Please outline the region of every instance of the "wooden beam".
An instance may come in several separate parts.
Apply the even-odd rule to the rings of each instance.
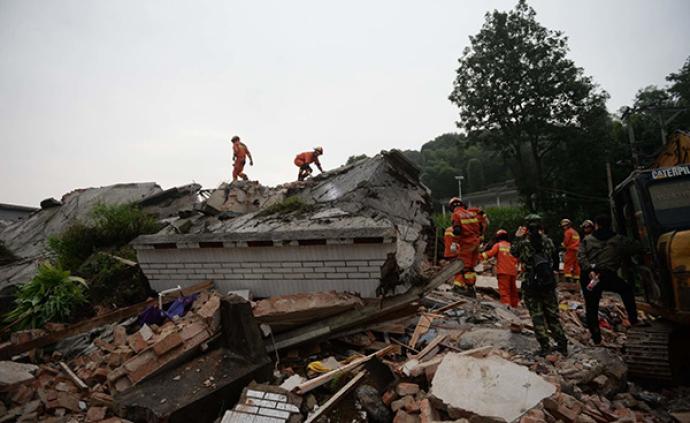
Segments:
[[[94,328],[115,322],[137,315],[149,306],[158,303],[154,298],[131,306],[119,309],[101,316],[98,316],[92,319],[83,321],[68,327],[63,330],[48,334],[21,344],[10,344],[0,349],[0,360],[6,360],[10,359],[14,356],[31,350],[37,348],[41,348],[60,341],[63,339],[86,332]],[[182,294],[187,296],[213,287],[213,281],[207,281],[182,289]],[[176,292],[174,296],[180,296]]]
[[[294,392],[300,395],[303,395],[312,390],[327,383],[340,374],[348,372],[358,367],[375,357],[380,357],[386,355],[394,346],[387,346],[387,347],[369,355],[355,360],[343,366],[309,380],[295,387]]]
[[[59,363],[60,366],[67,374],[78,387],[82,390],[88,390],[88,385],[82,380],[71,370],[67,364],[61,361]]]
[[[310,423],[314,422],[325,413],[331,409],[335,404],[352,390],[367,374],[366,370],[362,370],[355,375],[352,379],[337,392],[325,403],[317,409],[315,413],[309,416],[305,422],[306,423]]]

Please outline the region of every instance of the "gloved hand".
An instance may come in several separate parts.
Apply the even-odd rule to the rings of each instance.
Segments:
[[[452,243],[450,247],[450,248],[451,253],[455,253],[454,254],[458,252],[458,244],[456,243]]]

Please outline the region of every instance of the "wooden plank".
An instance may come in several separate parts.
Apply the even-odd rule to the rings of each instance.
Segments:
[[[340,374],[351,371],[375,357],[381,357],[388,353],[394,346],[387,346],[387,347],[369,355],[355,360],[343,366],[309,380],[295,387],[294,392],[300,395],[303,395],[318,387],[327,383]]]
[[[362,370],[355,375],[350,381],[337,392],[327,401],[321,406],[317,409],[315,413],[309,416],[305,422],[306,423],[311,423],[316,421],[320,417],[331,409],[335,404],[352,390],[367,374],[366,370]]]
[[[426,333],[430,328],[433,321],[435,317],[427,314],[422,314],[419,319],[409,343],[410,348],[411,347],[415,349],[420,337]]]
[[[84,321],[68,327],[61,331],[50,333],[46,335],[18,345],[11,344],[1,349],[0,350],[0,360],[6,360],[10,359],[14,356],[34,349],[47,346],[69,337],[81,334],[95,328],[131,317],[137,315],[149,306],[157,303],[157,300],[153,299],[147,301],[113,311],[113,312]],[[187,296],[213,287],[213,282],[207,281],[182,289],[182,294]],[[173,296],[179,296],[179,293],[174,293]]]
[[[88,390],[89,387],[71,370],[67,364],[61,361],[59,363],[60,366],[67,374],[78,387],[82,390]]]
[[[445,334],[440,334],[442,335],[439,335],[435,338],[421,351],[417,355],[412,358],[415,358],[421,361],[430,352],[443,341],[447,338]]]
[[[460,300],[453,303],[444,306],[438,309],[434,310],[431,310],[435,313],[439,313],[440,314],[444,312],[455,308],[468,302],[466,301],[468,300]]]

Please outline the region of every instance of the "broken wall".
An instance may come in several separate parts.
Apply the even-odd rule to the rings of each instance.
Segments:
[[[187,233],[171,233],[169,227],[158,234],[140,236],[133,242],[140,264],[155,289],[164,289],[208,279],[214,280],[221,289],[249,289],[259,296],[328,290],[353,291],[369,297],[385,291],[403,290],[405,286],[421,281],[422,260],[432,232],[430,192],[421,183],[419,170],[398,151],[390,151],[322,174],[306,182],[287,184],[271,190],[271,197],[281,196],[298,198],[295,208],[272,213],[270,207],[225,220],[208,217],[201,223],[197,217]],[[182,225],[173,221],[171,226]]]

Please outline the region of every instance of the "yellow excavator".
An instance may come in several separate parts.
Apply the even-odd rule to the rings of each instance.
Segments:
[[[664,149],[650,168],[633,171],[612,193],[614,215],[618,231],[640,242],[645,253],[631,268],[643,292],[643,299],[638,302],[638,307],[651,315],[660,317],[650,326],[635,326],[629,331],[625,351],[630,377],[659,382],[686,382],[690,380],[690,133],[677,131],[670,136]]]

